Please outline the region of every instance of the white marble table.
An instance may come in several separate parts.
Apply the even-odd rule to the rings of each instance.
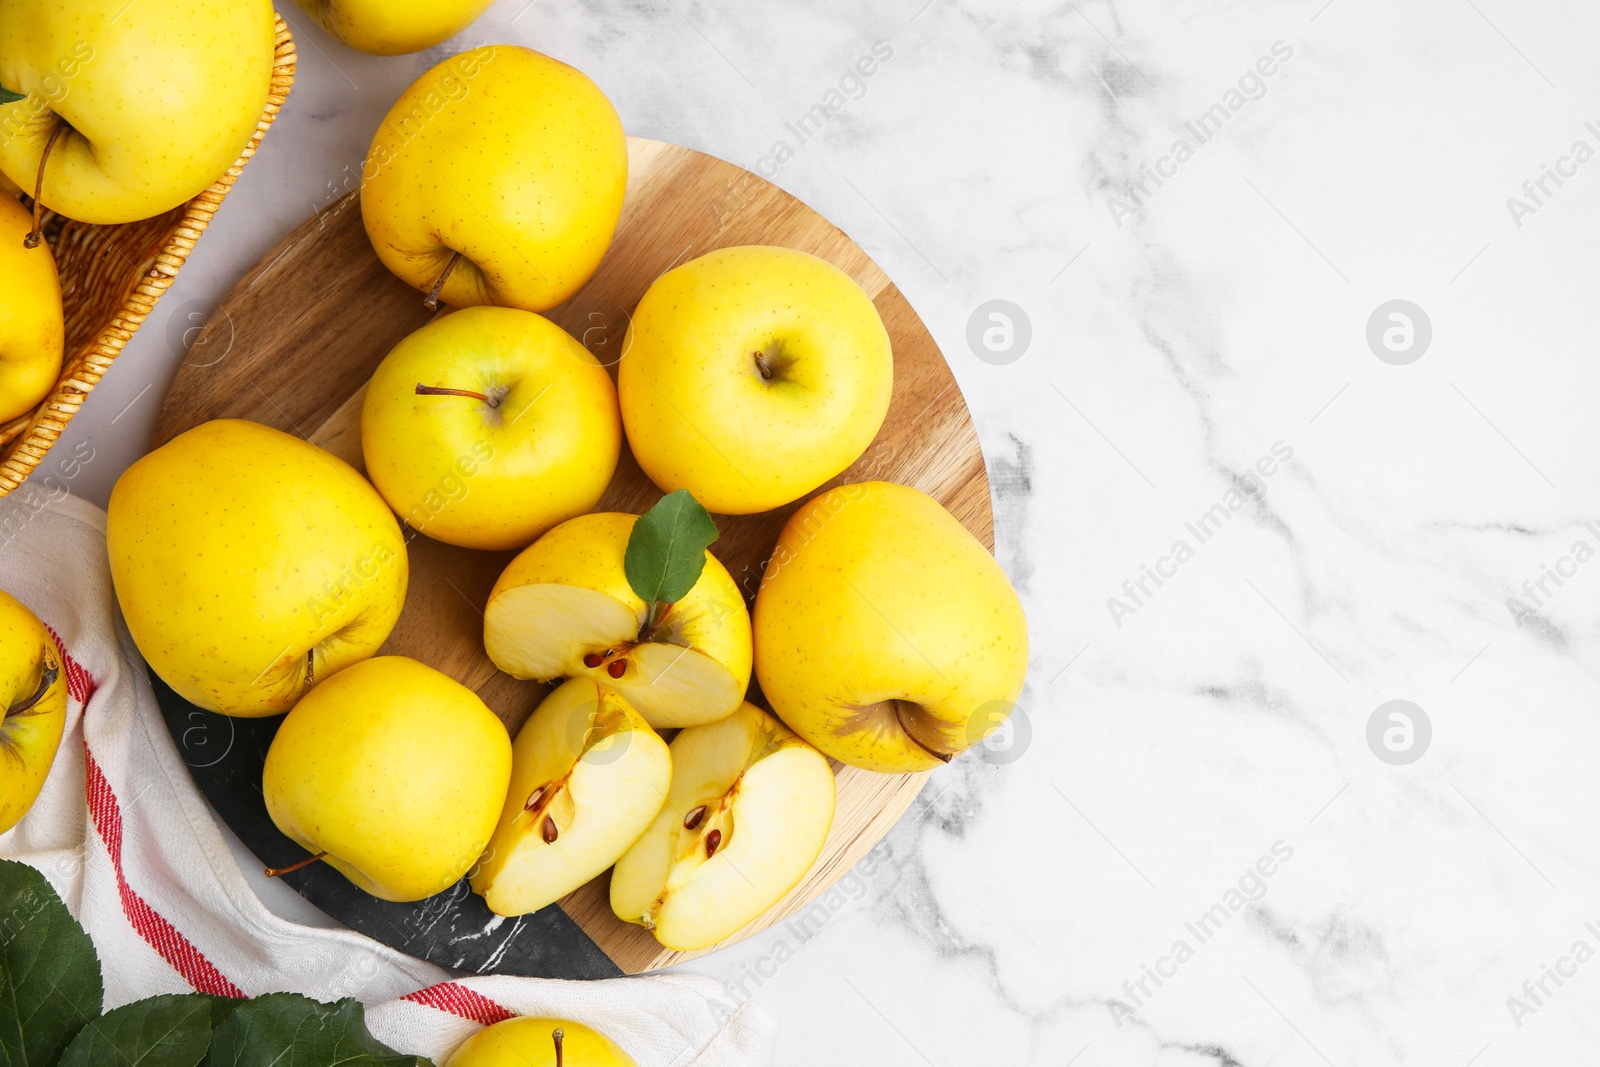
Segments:
[[[846,229],[885,266],[939,337],[977,419],[994,485],[999,557],[1023,593],[1035,638],[1024,743],[959,760],[809,930],[782,927],[694,967],[735,983],[782,1019],[780,1063],[1445,1066],[1592,1063],[1600,1003],[1600,790],[1591,771],[1600,754],[1600,520],[1594,242],[1600,218],[1600,75],[1592,58],[1600,17],[1590,4],[1498,0],[1165,2],[504,0],[456,43],[523,42],[579,65],[613,96],[631,133],[679,142],[765,171]],[[184,335],[274,242],[352,185],[370,135],[390,101],[437,55],[380,60],[340,49],[289,6],[303,61],[293,100],[174,290],[71,429],[96,455],[72,488],[102,503],[118,471],[140,453]],[[1391,699],[1414,702],[1409,721],[1368,722]],[[805,141],[789,126],[820,103],[829,115]],[[875,47],[889,57],[859,83],[850,73]],[[1008,300],[1011,329],[979,306]],[[1408,320],[1385,318],[1393,300],[1411,301]]]

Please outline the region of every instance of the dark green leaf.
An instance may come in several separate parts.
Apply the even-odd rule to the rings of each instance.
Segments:
[[[59,1067],[196,1067],[205,1056],[211,1039],[211,997],[193,994],[153,997],[120,1007],[85,1026],[71,1043],[59,1063]]]
[[[296,994],[277,993],[238,1003],[214,1032],[210,1053],[205,1060],[206,1067],[431,1067],[430,1060],[399,1054],[375,1040],[365,1028],[363,1007],[351,998],[327,1005]]]
[[[625,553],[625,573],[635,593],[648,604],[673,603],[689,593],[703,572],[706,548],[718,538],[717,530],[708,513],[687,490],[680,489],[666,496],[634,525]]]
[[[100,1015],[103,993],[101,971],[93,944],[40,873],[23,863],[0,859],[0,1062],[17,1065],[54,1065],[66,1046],[86,1024]]]
[[[0,105],[15,103],[26,99],[26,94],[17,93],[0,86]]]

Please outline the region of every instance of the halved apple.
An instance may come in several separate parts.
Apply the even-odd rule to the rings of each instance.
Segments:
[[[538,911],[605,871],[635,842],[660,811],[670,787],[672,762],[668,747],[621,694],[588,678],[572,679],[549,695],[527,720],[514,741],[511,782],[501,819],[469,881],[495,914],[510,916]]]
[[[617,863],[610,884],[611,907],[618,918],[650,928],[663,946],[682,952],[708,947],[730,936],[772,906],[802,879],[820,854],[832,823],[836,798],[834,775],[826,758],[770,714],[746,702],[735,713],[719,722],[683,729],[671,744],[673,775],[668,801],[648,830]]]
[[[675,603],[646,631],[649,607],[630,586],[623,561],[637,515],[596,513],[573,518],[549,531],[512,561],[493,588],[485,610],[485,645],[489,656],[501,670],[518,678],[544,681],[564,677],[589,677],[620,693],[653,727],[670,729],[720,720],[739,707],[749,683],[753,653],[749,615],[741,593],[728,572],[708,551],[702,576],[687,595]]]

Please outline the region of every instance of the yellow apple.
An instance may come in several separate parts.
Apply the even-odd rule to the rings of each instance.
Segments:
[[[664,492],[687,488],[712,513],[747,514],[778,508],[817,488],[849,467],[871,445],[887,413],[894,383],[890,340],[874,305],[850,277],[815,255],[770,245],[718,249],[668,272],[654,282],[634,311],[619,366],[619,395],[627,438],[642,469]]]
[[[0,108],[0,171],[31,193],[47,150],[42,198],[43,205],[71,218],[97,224],[122,223],[154,216],[187,202],[232,166],[255,130],[266,102],[274,59],[275,23],[271,0],[69,0],[8,0],[0,6],[0,86],[27,97]]]
[[[370,894],[389,901],[417,901],[453,886],[474,865],[494,829],[511,774],[511,743],[503,724],[474,692],[436,670],[406,657],[384,656],[351,666],[310,691],[284,719],[270,746],[263,771],[262,789],[269,815],[282,832]]]
[[[0,834],[11,829],[31,809],[53,764],[63,730],[67,709],[67,681],[53,639],[42,622],[23,604],[0,589],[0,710],[4,710],[0,727],[0,762],[6,769],[0,776]]]
[[[772,906],[801,880],[821,853],[835,810],[835,781],[827,759],[767,712],[747,703],[732,715],[716,723],[683,729],[671,743],[673,777],[667,803],[649,829],[617,863],[610,884],[610,903],[617,918],[649,927],[663,946],[680,952],[707,948],[728,937]]]
[[[649,634],[642,634],[650,608],[631,587],[623,564],[636,515],[595,512],[558,525],[513,560],[495,584],[485,609],[485,647],[497,667],[514,677],[544,681],[562,677],[589,677],[619,692],[653,727],[668,728],[696,725],[725,717],[739,707],[749,683],[752,655],[749,615],[735,581],[708,550],[700,578],[687,595],[675,603]]]
[[[493,0],[327,0],[296,0],[331,35],[353,49],[377,55],[395,55],[413,53],[433,47],[465,29],[489,7]]]
[[[64,325],[59,278],[50,247],[42,242],[30,249],[23,242],[33,226],[28,211],[16,200],[0,194],[0,275],[5,278],[4,292],[0,294],[0,425],[31,410],[55,387],[63,362]]]
[[[375,653],[397,621],[409,582],[406,547],[398,522],[377,492],[351,466],[308,441],[244,420],[217,420],[188,431],[133,464],[117,481],[108,504],[107,541],[112,578],[130,633],[153,670],[184,698],[208,710],[251,717],[284,713],[317,682]]]
[[[524,547],[554,525],[592,510],[611,481],[621,449],[621,427],[614,386],[605,370],[587,350],[562,329],[536,313],[507,308],[473,307],[439,318],[407,337],[381,363],[367,387],[362,416],[362,440],[368,477],[410,527],[437,539],[469,548],[501,550]]]
[[[519,1017],[497,1023],[478,1032],[461,1045],[445,1063],[445,1067],[636,1067],[635,1061],[608,1037],[580,1023],[560,1019]]]
[[[490,304],[541,312],[569,298],[593,275],[611,241],[621,210],[627,179],[627,145],[620,118],[601,90],[582,72],[527,48],[500,44],[463,53],[427,71],[399,98],[374,137],[364,168],[361,201],[365,226],[378,257],[402,280],[454,307]]]
[[[483,857],[471,875],[471,885],[495,914],[510,916],[536,912],[582,886],[616,862],[655,819],[666,798],[672,774],[668,747],[621,695],[591,679],[571,679],[545,699],[519,731],[513,746],[513,770],[501,817]]]
[[[893,773],[925,770],[947,761],[1000,726],[1020,693],[1028,663],[1028,635],[1020,600],[989,552],[939,503],[915,489],[882,481],[838,487],[805,504],[787,522],[764,574],[754,610],[755,670],[761,689],[783,721],[827,755],[853,766]]]

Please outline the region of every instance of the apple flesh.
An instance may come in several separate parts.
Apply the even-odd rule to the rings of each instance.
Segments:
[[[673,778],[667,803],[652,825],[615,866],[610,885],[610,903],[617,918],[651,928],[661,945],[680,952],[707,948],[727,938],[775,904],[801,880],[820,855],[832,823],[836,797],[834,777],[827,760],[774,717],[747,702],[732,715],[716,723],[683,729],[671,743]]]
[[[374,658],[348,668],[314,689],[286,716],[268,751],[261,785],[269,815],[281,831],[368,893],[389,901],[416,901],[450,888],[474,865],[489,838],[504,801],[511,772],[511,744],[503,724],[472,691],[434,669],[404,657]]]
[[[460,1046],[445,1063],[445,1067],[636,1067],[635,1061],[607,1036],[583,1024],[563,1019],[520,1017],[499,1022],[479,1031]]]
[[[1028,635],[1022,606],[1003,571],[977,539],[934,499],[908,486],[873,482],[838,487],[805,504],[788,521],[765,571],[754,609],[755,667],[761,689],[783,721],[827,755],[854,766],[894,774],[938,767],[1003,724],[1021,691],[1028,664]]]
[[[780,507],[819,487],[855,462],[875,438],[887,414],[893,388],[891,342],[874,304],[851,277],[820,258],[787,247],[745,246],[719,249],[666,272],[651,285],[632,315],[619,369],[619,395],[627,437],[642,470],[665,492],[686,488],[712,513],[749,514]]]
[[[50,246],[42,242],[30,249],[24,243],[33,226],[30,214],[18,201],[0,193],[0,275],[6,279],[7,298],[0,304],[0,425],[33,409],[56,385],[63,362],[64,324],[59,278]]]
[[[404,602],[409,575],[405,542],[400,526],[380,495],[351,466],[308,441],[245,420],[216,420],[191,429],[135,462],[117,481],[109,502],[106,537],[113,583],[131,635],[153,670],[184,698],[205,709],[249,717],[287,712],[315,683],[373,654],[392,631]]]
[[[446,543],[486,550],[520,549],[556,524],[592,510],[611,481],[621,449],[621,426],[614,386],[600,363],[564,330],[537,314],[509,308],[472,307],[439,318],[405,338],[381,363],[369,383],[364,400],[361,429],[367,476],[410,527]]]
[[[33,612],[12,596],[0,590],[0,742],[0,810],[0,834],[13,828],[33,805],[51,769],[63,731],[67,710],[67,681],[52,636]]]
[[[608,869],[648,827],[665,802],[672,774],[669,748],[618,692],[582,677],[565,682],[540,704],[515,738],[513,771],[500,821],[471,878],[471,885],[495,914],[511,916],[533,912],[550,905]]]
[[[636,516],[618,513],[594,513],[570,520],[544,535],[511,563],[494,586],[485,609],[485,646],[496,666],[514,677],[544,681],[562,677],[588,677],[620,693],[653,727],[674,728],[715,721],[739,707],[749,683],[752,656],[748,610],[730,574],[708,551],[701,578],[686,596],[670,607],[649,632],[644,632],[650,610],[628,582],[623,561]]]

